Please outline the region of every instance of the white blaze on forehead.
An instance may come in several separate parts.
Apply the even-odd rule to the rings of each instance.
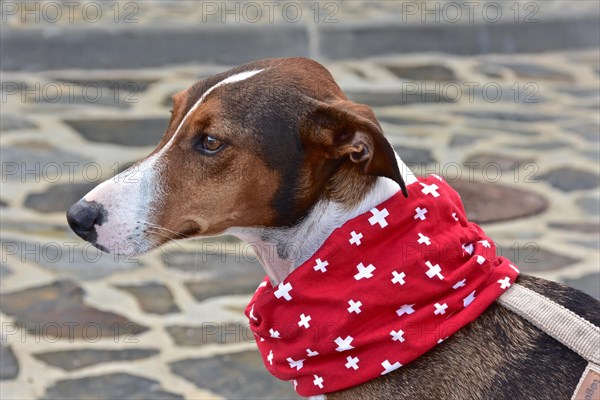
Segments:
[[[169,141],[158,154],[159,155],[165,151],[169,147],[188,118],[191,115],[196,111],[202,102],[212,91],[221,86],[228,84],[239,82],[247,79],[263,71],[263,69],[258,69],[260,70],[255,70],[242,72],[231,76],[219,82],[211,87],[205,92],[202,95],[198,101],[194,105],[186,114],[178,126],[175,132]]]

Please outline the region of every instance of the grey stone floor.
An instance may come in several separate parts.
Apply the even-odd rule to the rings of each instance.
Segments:
[[[266,375],[241,311],[264,274],[251,252],[234,238],[224,237],[170,244],[159,250],[133,258],[115,258],[87,246],[68,229],[64,215],[67,208],[98,183],[147,155],[162,135],[168,120],[171,95],[201,78],[230,67],[221,63],[199,62],[176,66],[161,66],[136,69],[62,69],[22,71],[19,67],[2,71],[0,230],[0,314],[2,345],[0,349],[0,397],[4,399],[114,399],[295,398],[291,386]],[[419,174],[438,173],[459,190],[471,219],[478,221],[497,242],[502,254],[516,261],[524,272],[566,283],[600,299],[600,50],[590,49],[509,55],[456,56],[434,53],[344,59],[324,62],[351,99],[373,106],[386,134],[405,162]],[[165,13],[162,1],[144,3],[139,15],[146,24],[191,24],[200,17],[187,1]],[[353,23],[365,16],[385,19],[391,2],[368,3],[348,2],[338,15]],[[548,2],[547,13],[560,15],[560,2]],[[7,25],[24,30],[30,29],[11,18]]]

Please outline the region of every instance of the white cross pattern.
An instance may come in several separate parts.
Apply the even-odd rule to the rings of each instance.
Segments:
[[[434,265],[429,261],[426,261],[426,265],[429,269],[426,273],[427,277],[431,279],[435,276],[436,276],[441,280],[445,279],[444,278],[444,277],[441,273],[441,269],[439,265],[438,264]]]
[[[340,337],[339,337],[334,341],[338,347],[337,346],[336,351],[341,352],[349,350],[354,348],[351,344],[354,338],[350,336],[348,336],[344,339]]]
[[[255,317],[253,313],[254,309],[254,304],[253,304],[250,311],[249,315],[251,319],[256,320],[257,320],[259,319]]]
[[[441,195],[436,191],[440,188],[434,183],[430,185],[421,182],[420,185],[423,186],[422,193],[426,195],[430,194],[435,198],[439,197]]]
[[[501,287],[501,289],[505,290],[506,289],[511,286],[510,279],[507,275],[505,278],[497,281],[497,283],[499,283]]]
[[[391,364],[386,358],[386,360],[381,363],[381,364],[384,369],[384,371],[380,374],[383,375],[387,374],[401,367],[403,365],[398,362],[393,363],[395,364]]]
[[[477,255],[477,263],[481,265],[486,261],[485,257],[481,256],[482,255]]]
[[[290,301],[292,298],[290,294],[288,293],[292,290],[292,286],[290,282],[286,283],[285,284],[282,282],[278,285],[278,289],[274,292],[275,297],[279,299],[279,298],[283,297],[286,301]]]
[[[457,289],[461,287],[464,287],[466,282],[466,278],[464,279],[463,279],[452,286],[453,289]]]
[[[449,336],[446,336],[448,337],[441,339],[443,338],[438,339],[437,343],[440,344],[446,340]]]
[[[484,248],[490,248],[491,246],[488,240],[481,240],[477,242],[482,244]]]
[[[429,211],[425,208],[421,209],[422,208],[418,207],[415,209],[416,215],[415,213],[414,219],[416,219],[425,220],[426,218],[425,214]]]
[[[375,268],[372,264],[370,264],[366,267],[362,264],[364,263],[359,263],[356,267],[358,270],[358,274],[354,275],[354,279],[358,281],[359,280],[364,278],[367,279],[372,277],[373,276],[372,272],[376,269]]]
[[[471,304],[475,298],[475,294],[476,290],[474,290],[465,298],[463,300],[463,305],[465,308]]]
[[[471,255],[473,254],[474,247],[472,243],[468,243],[470,244],[463,244],[462,247],[464,251]]]
[[[436,315],[442,315],[446,313],[446,308],[447,310],[448,306],[446,303],[441,304],[437,303],[433,305],[436,309],[434,313]]]
[[[349,243],[355,245],[360,246],[361,244],[361,240],[363,237],[362,233],[357,233],[354,231],[352,231],[351,234],[351,239],[349,239]]]
[[[306,359],[297,360],[297,361],[293,359],[290,357],[289,356],[286,360],[289,364],[291,369],[296,368],[296,370],[299,370],[303,368],[303,363],[305,360]]]
[[[431,243],[431,242],[429,238],[421,233],[418,233],[419,238],[417,242],[420,244],[426,244],[428,247]]]
[[[309,357],[313,357],[318,355],[320,354],[316,351],[313,351],[309,348],[306,349],[307,355]]]
[[[317,386],[322,389],[324,387],[323,382],[324,382],[323,378],[315,374],[313,375],[314,377],[313,383],[316,387]]]
[[[272,350],[270,350],[269,355],[268,354],[267,359],[271,366],[272,364],[273,366],[273,360],[274,356]]]
[[[347,364],[346,362],[345,366],[347,369],[353,368],[355,370],[359,369],[358,363],[359,361],[358,357],[355,357],[349,356],[345,359],[347,359]]]
[[[431,176],[432,176],[440,181],[444,181],[443,180],[439,175],[435,174],[431,174]]]
[[[381,228],[385,228],[388,224],[385,218],[390,215],[386,208],[382,209],[381,211],[376,208],[374,208],[369,211],[373,214],[372,215],[368,220],[371,225],[375,225],[377,223],[379,224]]]
[[[404,272],[402,272],[398,273],[397,271],[393,271],[392,273],[393,277],[390,281],[394,284],[399,283],[400,285],[404,285],[405,284],[405,280],[404,279],[406,276]]]
[[[361,312],[361,311],[360,307],[362,306],[362,302],[358,301],[356,302],[352,299],[348,301],[349,306],[351,306],[346,310],[350,313],[355,312],[356,314],[360,314]]]
[[[520,273],[519,269],[514,266],[515,265],[509,264],[509,267],[515,271],[515,272]]]
[[[452,216],[455,221],[459,221],[459,218],[458,218],[456,213],[452,213]]]
[[[329,265],[327,261],[323,261],[319,258],[314,261],[316,261],[316,265],[312,268],[316,271],[320,271],[324,274],[327,270],[327,268],[325,268]]]
[[[312,319],[310,315],[306,316],[306,315],[302,313],[300,316],[300,321],[298,322],[298,326],[301,327],[303,327],[307,329],[310,327],[309,321]]]
[[[415,304],[406,304],[402,306],[396,311],[396,312],[398,316],[401,316],[405,314],[410,314],[414,313],[415,309],[414,311],[413,307]]]
[[[390,333],[391,336],[393,341],[400,341],[401,343],[405,341],[404,336],[403,338],[404,333],[405,332],[399,329],[400,330],[396,331],[392,330]]]
[[[269,332],[271,337],[274,338],[280,339],[280,335],[279,331],[275,330],[272,328],[270,328]]]
[[[298,384],[297,380],[293,379],[295,380],[292,380],[293,384],[293,387],[296,392]]]

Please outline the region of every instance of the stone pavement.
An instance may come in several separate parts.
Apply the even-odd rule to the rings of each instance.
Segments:
[[[66,209],[95,185],[148,154],[162,135],[168,120],[171,95],[201,78],[229,67],[211,62],[192,62],[185,65],[146,66],[142,69],[43,69],[31,71],[9,68],[2,70],[0,234],[2,257],[0,268],[0,309],[2,344],[0,348],[1,399],[124,399],[295,398],[290,384],[272,379],[264,370],[242,311],[263,274],[251,250],[230,236],[174,243],[145,255],[116,259],[87,246],[68,229],[64,216]],[[600,53],[596,48],[533,54],[460,56],[437,53],[371,56],[352,60],[323,60],[351,99],[373,106],[387,135],[405,162],[420,174],[439,173],[461,192],[469,217],[481,224],[500,246],[502,254],[514,260],[524,272],[569,284],[600,299],[600,176]]]

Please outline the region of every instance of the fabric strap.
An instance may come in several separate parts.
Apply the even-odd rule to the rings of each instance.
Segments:
[[[578,354],[592,364],[600,365],[600,328],[559,304],[536,292],[519,284],[514,284],[497,299],[501,305],[525,319]]]

